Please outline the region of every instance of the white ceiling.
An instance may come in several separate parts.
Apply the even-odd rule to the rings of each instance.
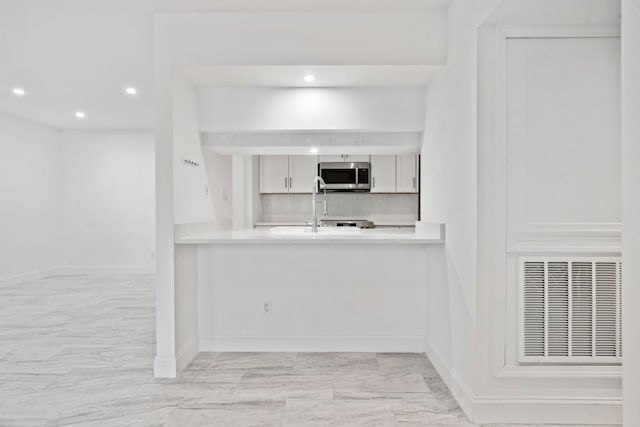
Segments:
[[[87,128],[100,129],[147,128],[153,127],[153,15],[157,12],[204,12],[345,11],[387,12],[392,11],[421,11],[446,7],[452,0],[93,0],[1,0],[0,8],[0,110],[62,129]],[[327,69],[331,85],[348,85],[361,79],[366,82],[379,85],[399,77],[425,83],[434,70],[408,68],[370,73],[363,67],[341,77],[334,69]],[[195,79],[209,82],[217,80],[238,84],[266,84],[271,81],[281,85],[286,84],[271,70],[263,70],[252,77],[253,70],[246,69],[232,77],[230,69],[219,69],[210,78],[196,72]],[[140,89],[136,98],[127,97],[123,91],[129,84]],[[23,87],[28,95],[19,99],[10,92],[13,87]],[[87,113],[86,119],[80,121],[73,115],[77,109]]]

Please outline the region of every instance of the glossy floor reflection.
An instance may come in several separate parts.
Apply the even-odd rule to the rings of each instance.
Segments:
[[[474,426],[466,418],[427,358],[419,354],[325,353],[201,353],[175,383],[154,381],[152,370],[154,352],[154,277],[146,275],[59,275],[0,288],[0,426],[299,426],[314,425],[341,426]]]

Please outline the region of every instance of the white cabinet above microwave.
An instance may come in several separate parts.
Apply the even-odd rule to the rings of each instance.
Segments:
[[[337,154],[335,155],[319,155],[319,162],[370,162],[370,155],[352,154]]]

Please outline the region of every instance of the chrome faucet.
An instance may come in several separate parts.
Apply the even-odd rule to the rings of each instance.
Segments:
[[[327,205],[326,184],[322,177],[316,176],[313,181],[312,196],[312,217],[311,222],[312,232],[317,232],[318,223],[318,219],[316,210],[316,206],[318,202],[316,199],[319,189],[323,189],[324,193],[323,208],[323,215],[328,215]]]

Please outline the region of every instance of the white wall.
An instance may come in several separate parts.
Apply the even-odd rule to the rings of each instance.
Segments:
[[[507,139],[507,185],[507,227],[514,231],[544,228],[572,227],[581,228],[614,224],[618,226],[621,220],[620,151],[620,40],[616,38],[518,38],[507,41],[507,114],[508,118]]]
[[[632,286],[623,286],[623,300],[626,307],[640,300],[640,266],[637,262],[640,258],[640,193],[638,183],[640,183],[640,169],[638,165],[640,161],[640,121],[637,116],[640,109],[640,58],[637,54],[640,50],[640,4],[635,0],[622,0],[622,146],[623,238],[624,283]],[[640,327],[640,310],[635,309],[627,310],[623,312],[624,335],[623,339],[624,377],[623,381],[624,393],[624,425],[630,427],[640,425],[640,406],[637,401],[640,394],[640,341],[637,334]]]
[[[165,52],[171,51],[174,62],[192,66],[217,64],[226,65],[336,65],[355,64],[359,65],[396,64],[431,65],[442,64],[446,58],[444,10],[433,10],[428,12],[408,12],[388,13],[354,12],[292,13],[283,12],[263,13],[180,13],[155,15],[157,45]]]
[[[428,262],[440,245],[351,245],[316,244],[303,246],[290,244],[258,245],[249,243],[238,245],[198,245],[198,329],[201,351],[387,351],[392,352],[423,351],[427,297],[425,283],[430,272]],[[264,301],[272,302],[272,314],[265,314],[263,308]]]
[[[199,298],[197,286],[197,276],[198,272],[197,265],[197,247],[192,245],[183,245],[176,248],[175,254],[176,258],[176,282],[177,286],[175,298],[175,314],[176,318],[175,349],[177,368],[178,372],[182,370],[188,365],[198,352],[198,312],[193,308],[197,306]]]
[[[599,402],[598,406],[577,406],[570,415],[570,420],[614,423],[620,420],[620,370],[613,368],[592,378],[599,367],[521,366],[517,359],[519,327],[518,298],[518,258],[534,253],[540,256],[590,256],[619,255],[620,241],[602,239],[603,231],[612,232],[620,228],[620,93],[619,38],[579,37],[579,30],[575,37],[509,38],[504,41],[506,55],[505,84],[497,86],[496,99],[505,99],[504,108],[496,107],[497,122],[506,130],[494,137],[493,164],[481,162],[481,169],[492,169],[498,178],[484,182],[483,190],[493,194],[494,212],[483,217],[488,225],[486,237],[495,241],[483,267],[493,273],[479,280],[479,300],[478,319],[485,319],[486,328],[480,335],[491,339],[480,339],[480,352],[487,355],[486,364],[481,365],[480,392],[525,399],[531,410],[519,412],[513,421],[566,422],[570,412],[560,409],[561,403],[537,414],[533,407],[544,408],[546,397],[561,387],[565,401],[577,403],[588,397]],[[475,411],[479,420],[494,416],[488,409]],[[480,147],[489,147],[483,139]]]
[[[113,268],[152,272],[154,264],[155,241],[154,232],[154,141],[151,133],[142,131],[60,131],[0,113],[0,234],[0,277],[29,274],[52,268]]]
[[[555,25],[578,24],[584,25],[608,23],[617,24],[620,19],[620,1],[614,0],[564,0],[560,1],[552,0],[508,0],[501,3],[482,24],[487,25],[505,24],[510,25]]]
[[[24,274],[57,266],[61,263],[62,259],[59,249],[62,236],[60,229],[60,173],[58,132],[52,128],[0,113],[0,278]]]
[[[219,154],[205,148],[204,147],[203,152],[204,166],[206,169],[208,180],[208,192],[213,212],[212,219],[212,224],[214,227],[227,228],[231,228],[232,216],[232,175],[232,156]]]
[[[397,87],[395,88],[203,88],[198,91],[200,131],[208,132],[295,130],[342,130],[347,129],[381,131],[422,131],[424,121],[424,89],[419,87]]]
[[[445,222],[447,230],[445,253],[442,260],[447,268],[440,281],[429,283],[428,293],[439,297],[430,300],[427,339],[429,357],[437,363],[443,376],[452,379],[448,383],[454,394],[468,414],[470,409],[465,396],[475,387],[477,371],[474,351],[476,320],[476,267],[477,223],[476,192],[477,188],[476,167],[476,107],[477,29],[482,20],[499,1],[455,1],[449,9],[449,54],[446,67],[429,85],[427,91],[425,128],[422,152],[421,202],[422,222]]]
[[[553,378],[554,373],[530,374],[502,370],[512,354],[511,347],[504,348],[504,334],[516,327],[511,318],[501,322],[501,315],[514,304],[503,299],[513,294],[496,291],[496,277],[504,277],[505,265],[495,262],[496,248],[504,249],[505,239],[489,231],[496,222],[505,221],[508,212],[515,226],[523,221],[594,221],[615,223],[619,215],[619,190],[616,186],[616,116],[615,94],[605,93],[606,108],[597,105],[586,113],[589,129],[573,126],[554,134],[555,141],[577,137],[570,132],[583,132],[588,145],[572,151],[571,146],[553,147],[563,153],[591,163],[583,169],[576,168],[581,177],[562,176],[559,162],[555,164],[553,184],[572,190],[583,205],[590,203],[582,198],[594,194],[608,202],[578,216],[570,199],[559,200],[560,208],[555,217],[535,210],[541,196],[548,207],[553,202],[540,191],[538,175],[509,182],[514,196],[531,191],[528,197],[533,206],[526,204],[527,196],[513,199],[509,209],[497,202],[506,186],[489,185],[504,173],[506,153],[499,152],[494,144],[504,122],[495,127],[495,116],[488,113],[494,108],[493,83],[503,81],[492,71],[482,70],[486,63],[495,63],[496,40],[491,36],[478,40],[478,27],[484,22],[495,24],[535,23],[582,24],[615,19],[615,2],[611,2],[604,13],[600,13],[596,2],[583,2],[575,13],[556,2],[535,1],[537,9],[528,14],[530,4],[511,8],[513,2],[487,1],[480,2],[456,1],[449,10],[449,56],[446,68],[430,84],[427,91],[425,134],[422,153],[422,221],[446,222],[447,228],[446,251],[447,281],[429,283],[429,293],[438,295],[439,304],[429,305],[428,351],[467,413],[479,422],[531,422],[568,420],[615,421],[618,413],[619,379],[614,375],[597,380]],[[520,152],[508,162],[518,176],[527,173],[526,166],[535,159],[548,162],[554,159],[540,155],[539,146],[534,145]],[[609,85],[615,85],[615,64],[607,64],[592,71],[603,75]],[[552,393],[578,405],[554,409],[544,401]],[[534,124],[534,137],[540,137],[554,121]],[[601,398],[602,405],[592,406],[585,403],[586,396]],[[580,180],[594,183],[591,193],[579,187]],[[574,94],[568,81],[556,94]],[[608,58],[604,48],[594,60]],[[485,22],[493,7],[499,5],[497,12]],[[597,171],[592,166],[598,162],[603,163]]]
[[[172,121],[173,125],[173,180],[174,220],[176,224],[203,223],[214,221],[213,207],[208,192],[207,164],[204,160],[198,127],[198,109],[195,88],[182,78],[176,78],[173,85]],[[196,162],[197,166],[185,164],[184,160]]]
[[[61,131],[60,136],[60,158],[63,247],[63,265],[75,266],[124,267],[153,270],[155,242],[154,233],[154,145],[153,134],[145,131]]]
[[[524,254],[613,255],[619,250],[619,130],[617,42],[615,36],[616,2],[611,2],[603,14],[598,1],[571,2],[576,8],[573,13],[557,2],[537,1],[513,9],[505,2],[486,23],[504,25],[508,27],[483,26],[480,30],[478,53],[478,191],[478,234],[476,312],[476,352],[477,374],[472,408],[474,420],[480,422],[552,422],[615,423],[620,421],[620,369],[615,367],[522,366],[517,364],[517,257]],[[508,26],[516,23],[527,24],[543,22],[565,26]],[[532,11],[532,4],[541,9]]]

